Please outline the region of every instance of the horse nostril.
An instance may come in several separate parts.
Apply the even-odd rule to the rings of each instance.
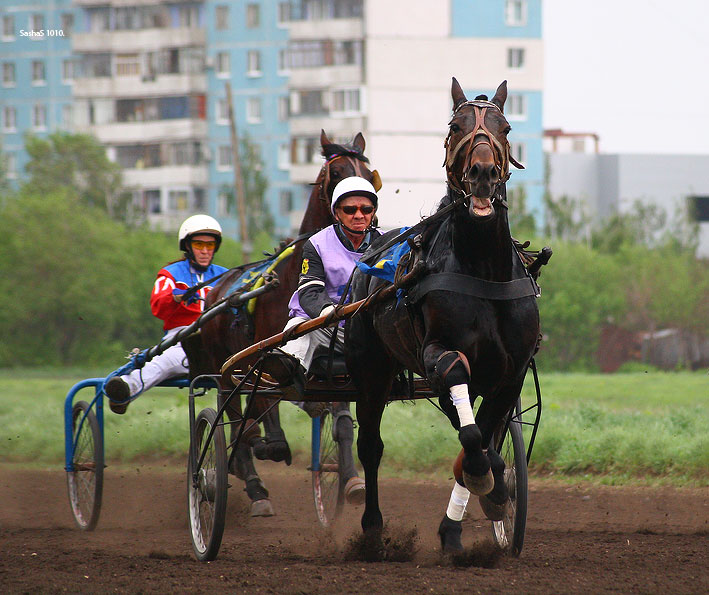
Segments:
[[[489,168],[489,177],[492,182],[496,182],[498,179],[498,173],[497,168],[493,165],[492,164]]]
[[[476,163],[470,168],[469,173],[469,179],[473,179],[477,178],[480,172],[480,167],[478,163]]]

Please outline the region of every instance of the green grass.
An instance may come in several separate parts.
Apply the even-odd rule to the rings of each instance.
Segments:
[[[705,372],[649,373],[637,372],[611,375],[577,374],[540,374],[544,409],[532,459],[532,471],[536,477],[587,479],[609,483],[642,482],[709,486],[709,377]],[[67,391],[80,379],[104,375],[105,370],[12,370],[0,370],[3,394],[0,398],[0,457],[5,461],[62,465],[64,448],[63,405]],[[159,388],[148,392],[133,403],[125,416],[116,416],[106,409],[105,434],[107,460],[115,464],[139,460],[168,458],[185,459],[188,443],[187,390]],[[444,416],[425,400],[411,403],[392,403],[385,412],[381,429],[385,447],[382,472],[413,476],[450,474],[452,461],[460,448],[455,433]],[[298,464],[306,464],[310,451],[310,419],[296,407],[285,402],[281,407],[282,420]],[[523,391],[523,404],[532,404],[534,389],[530,375]],[[213,392],[198,402],[198,408],[215,405]],[[75,399],[91,400],[94,391],[84,388]]]

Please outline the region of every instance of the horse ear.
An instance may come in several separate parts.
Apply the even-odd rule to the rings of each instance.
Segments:
[[[321,129],[321,135],[320,139],[321,145],[323,148],[328,145],[332,144],[332,143],[327,136],[324,130],[325,129]]]
[[[456,78],[452,76],[452,82],[451,93],[453,101],[453,111],[461,104],[468,100],[467,99],[463,91]]]
[[[504,105],[507,98],[507,82],[505,79],[498,87],[494,96],[491,101],[500,108],[500,110],[504,112]]]
[[[364,154],[365,146],[366,143],[364,137],[360,131],[355,137],[353,141],[353,145],[358,149],[361,154]]]

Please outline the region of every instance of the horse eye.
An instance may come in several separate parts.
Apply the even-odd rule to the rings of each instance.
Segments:
[[[503,131],[504,134],[508,134],[512,129],[511,126],[507,125]]]
[[[455,133],[460,131],[460,127],[458,125],[454,123],[455,124],[451,124],[450,129],[451,132]]]

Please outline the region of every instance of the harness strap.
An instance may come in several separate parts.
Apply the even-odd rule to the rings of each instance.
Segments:
[[[466,370],[469,377],[470,375],[470,366],[467,358],[463,352],[459,351],[445,351],[438,356],[436,363],[436,369],[439,362],[446,356],[450,354],[456,354],[455,358],[445,370],[440,373],[440,377],[445,382],[445,378],[453,367],[459,362],[461,362]]]
[[[426,276],[410,289],[408,293],[409,302],[415,303],[420,300],[428,293],[432,291],[447,291],[484,299],[495,300],[510,300],[528,297],[540,297],[540,289],[531,277],[526,277],[504,282],[495,282],[457,273],[444,273],[433,273]]]

